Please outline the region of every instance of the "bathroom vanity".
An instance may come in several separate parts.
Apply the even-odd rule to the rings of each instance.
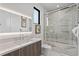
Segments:
[[[4,50],[0,49],[1,50],[3,51],[0,51],[0,55],[5,56],[40,56],[41,54],[41,40],[33,40],[35,41],[30,41],[26,43],[20,44],[22,45],[10,46],[6,47],[6,49],[2,49]],[[8,46],[6,45],[2,47]],[[11,43],[8,44],[11,45]],[[13,45],[13,44],[12,43],[12,45]]]
[[[27,46],[24,46],[20,48],[16,49],[16,50],[3,55],[4,56],[40,56],[41,54],[41,41],[37,41],[39,42],[35,42]]]
[[[41,55],[41,39],[39,38],[33,38],[35,37],[31,34],[33,34],[32,31],[32,25],[33,27],[32,19],[23,15],[17,15],[19,14],[9,12],[2,9],[0,9],[0,56],[36,56]]]
[[[6,33],[5,35],[3,34],[0,35],[0,44],[1,42],[0,47],[0,55],[3,56],[40,56],[41,54],[41,39],[39,38],[34,38],[32,37],[31,39],[31,34],[33,33],[30,32],[24,32],[20,33]],[[23,36],[21,38],[18,36]]]

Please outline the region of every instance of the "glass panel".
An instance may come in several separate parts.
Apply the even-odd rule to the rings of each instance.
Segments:
[[[78,55],[77,51],[78,52],[77,48],[78,50],[77,46],[78,46],[77,42],[77,38],[73,35],[72,30],[76,25],[77,23],[77,8],[74,6],[66,9],[65,9],[55,12],[48,14],[47,26],[45,26],[45,38],[47,43],[53,46],[53,49],[60,52],[60,53],[64,53],[68,55],[74,55],[72,56],[77,55]]]
[[[40,24],[40,10],[35,7],[33,9],[33,22],[36,24]]]
[[[38,24],[38,11],[34,9],[34,14],[33,12],[34,16],[33,14],[34,18],[34,23]]]

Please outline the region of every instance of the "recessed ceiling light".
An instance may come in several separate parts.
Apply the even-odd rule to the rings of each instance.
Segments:
[[[57,9],[59,6],[60,5],[57,5]]]

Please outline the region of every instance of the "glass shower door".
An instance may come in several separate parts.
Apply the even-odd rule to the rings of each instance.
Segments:
[[[56,12],[50,13],[48,15],[48,25],[45,26],[45,39],[49,45],[50,44],[52,47],[52,49],[54,49],[59,52],[64,53],[68,55],[78,55],[78,53],[76,52],[78,52],[77,48],[78,46],[77,42],[77,38],[73,35],[72,30],[77,24],[77,7],[75,6],[71,6],[73,7],[68,7],[63,9]]]

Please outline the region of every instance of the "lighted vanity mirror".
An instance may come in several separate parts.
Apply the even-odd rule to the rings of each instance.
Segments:
[[[14,32],[32,32],[32,20],[29,18],[22,16],[14,14],[10,12],[5,11],[0,9],[0,33],[7,33],[11,32],[9,33]]]

